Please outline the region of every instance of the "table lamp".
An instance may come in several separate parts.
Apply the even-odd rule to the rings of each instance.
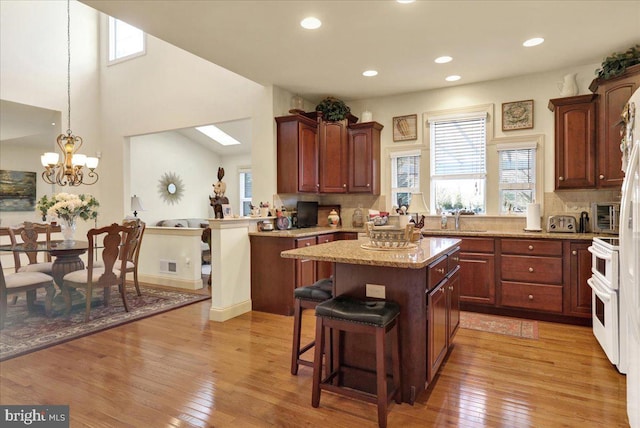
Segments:
[[[144,208],[141,202],[141,198],[134,194],[131,198],[131,208],[133,211],[134,217],[138,218],[137,217],[137,211],[144,211]]]
[[[420,229],[424,225],[423,220],[421,223],[418,216],[422,213],[429,213],[429,209],[427,207],[423,198],[423,193],[421,192],[411,193],[411,200],[407,212],[408,214],[416,213],[416,217],[415,222],[416,228]]]

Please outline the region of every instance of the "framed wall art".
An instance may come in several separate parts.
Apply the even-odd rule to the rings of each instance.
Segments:
[[[396,142],[400,141],[417,140],[417,114],[393,117],[393,141]]]
[[[533,100],[526,100],[522,101],[502,103],[502,131],[518,130],[523,129],[530,129],[534,127],[533,116]]]
[[[232,218],[233,216],[233,210],[231,205],[229,204],[222,204],[223,219],[224,218]]]
[[[36,200],[36,173],[23,171],[0,170],[0,211],[34,211]]]

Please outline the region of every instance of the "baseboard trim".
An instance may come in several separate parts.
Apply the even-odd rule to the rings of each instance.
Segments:
[[[193,290],[203,289],[203,282],[201,278],[194,280],[189,280],[177,278],[170,278],[163,276],[159,276],[139,274],[139,281],[145,283],[163,286],[168,286],[178,288]]]
[[[209,318],[211,321],[222,322],[251,311],[252,309],[252,305],[251,300],[247,300],[247,301],[239,303],[229,307],[223,308],[216,308],[212,307],[210,310],[210,314]]]

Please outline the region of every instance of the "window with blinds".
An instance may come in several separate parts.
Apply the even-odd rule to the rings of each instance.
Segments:
[[[408,152],[396,152],[391,154],[391,176],[392,198],[393,204],[398,207],[409,206],[411,193],[420,191],[420,151],[410,151]]]
[[[240,201],[240,216],[249,216],[251,213],[250,204],[251,206],[252,192],[252,174],[250,169],[241,169],[239,172],[239,179]]]
[[[536,190],[536,143],[521,143],[523,144],[498,145],[499,175],[500,213],[522,213],[526,212],[526,205],[534,201]]]
[[[485,213],[486,157],[486,112],[429,118],[431,146],[431,187],[432,198],[438,210],[449,211],[464,209],[479,213]]]

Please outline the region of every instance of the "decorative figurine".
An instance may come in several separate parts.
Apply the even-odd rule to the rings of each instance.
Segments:
[[[219,166],[217,175],[218,179],[217,183],[213,184],[214,193],[214,197],[209,196],[210,204],[213,208],[214,212],[214,218],[219,219],[225,218],[224,217],[222,206],[224,204],[229,204],[228,198],[224,196],[226,189],[226,184],[221,180],[224,176],[224,168],[220,167]]]

